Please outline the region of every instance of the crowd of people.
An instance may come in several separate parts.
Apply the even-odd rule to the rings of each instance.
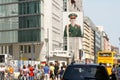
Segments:
[[[111,76],[111,80],[120,80],[120,65],[113,65],[113,68],[111,70],[112,74],[109,76]]]
[[[58,61],[53,62],[55,63],[49,62],[51,63],[46,63],[45,65],[37,64],[39,65],[34,65],[28,64],[28,67],[27,65],[23,65],[23,66],[20,70],[20,75],[18,76],[18,80],[56,80],[60,79],[66,67],[65,63],[61,64],[63,65],[61,67]]]
[[[5,65],[0,65],[0,80],[14,80],[14,69],[11,65],[3,66]]]

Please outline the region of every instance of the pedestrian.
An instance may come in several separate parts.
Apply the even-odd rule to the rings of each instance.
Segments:
[[[116,76],[117,80],[120,80],[120,64],[116,69]]]
[[[38,69],[37,76],[37,80],[44,80],[44,73],[43,66],[42,65],[38,65]]]
[[[44,80],[49,80],[49,75],[50,69],[47,63],[46,63],[44,67]]]
[[[111,70],[111,74],[110,77],[111,75],[111,80],[116,80],[116,65],[114,64]]]
[[[58,61],[55,61],[54,69],[55,79],[57,80],[58,78],[59,69],[59,65]]]
[[[12,79],[13,80],[14,76],[14,69],[10,64],[8,67],[8,74],[11,80]]]
[[[23,73],[22,69],[18,70],[20,71],[20,74],[18,76],[18,80],[23,80],[24,76],[23,78]]]
[[[29,72],[29,80],[34,80],[34,71],[33,73],[34,69],[32,66],[32,65],[29,64],[28,66]]]
[[[3,80],[4,79],[5,67],[2,65],[0,65],[0,80]]]
[[[104,73],[104,69],[100,66],[97,66],[96,72],[95,75],[96,80],[110,80],[107,78],[110,78],[106,76],[108,75],[105,71]],[[84,72],[84,74],[85,74],[85,73]]]
[[[63,66],[62,66],[59,72],[60,76],[60,80],[61,79],[64,72],[65,71]]]
[[[62,67],[65,68],[66,68],[66,66],[65,62],[62,62]]]
[[[37,80],[37,75],[38,69],[36,63],[34,66],[34,80]]]
[[[22,70],[23,72],[23,76],[24,80],[28,80],[28,74],[29,76],[28,72],[29,72],[28,68],[26,68],[26,65],[23,65],[23,69]]]
[[[50,78],[53,80],[54,80],[54,65],[51,61],[50,66]]]

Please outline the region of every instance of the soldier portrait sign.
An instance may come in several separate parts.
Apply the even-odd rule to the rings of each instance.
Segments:
[[[63,18],[64,32],[64,37],[68,37],[66,36],[73,37],[82,37],[83,35],[83,20],[82,13],[80,12],[68,12],[70,13],[66,12],[63,14]]]

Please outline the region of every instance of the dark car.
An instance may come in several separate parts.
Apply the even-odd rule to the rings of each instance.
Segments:
[[[101,65],[95,64],[80,64],[76,63],[78,64],[75,63],[73,64],[68,65],[63,75],[62,80],[109,80],[109,76],[107,71],[105,67]]]

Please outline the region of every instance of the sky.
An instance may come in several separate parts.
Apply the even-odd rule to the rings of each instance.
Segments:
[[[104,30],[108,36],[109,40],[109,41],[113,46],[120,47],[120,39],[119,41],[120,33],[120,0],[83,0],[83,4],[84,16],[88,16],[96,26],[104,26]]]

